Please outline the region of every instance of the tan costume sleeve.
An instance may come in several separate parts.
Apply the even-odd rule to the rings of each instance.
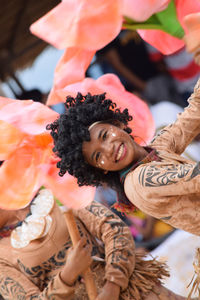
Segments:
[[[171,196],[180,196],[198,194],[200,193],[200,163],[192,164],[180,164],[158,165],[154,162],[143,165],[139,167],[128,175],[125,181],[125,190],[128,198],[131,199],[132,198],[132,194],[131,190],[141,195],[143,199],[151,199],[152,205],[154,202],[158,204],[158,198],[162,198],[163,203],[169,202]]]
[[[42,300],[52,299],[59,300],[68,300],[73,299],[74,291],[74,287],[70,287],[65,284],[61,279],[59,273],[52,279],[44,290],[40,291],[38,287],[31,282],[24,274],[19,271],[13,266],[11,264],[4,261],[0,261],[0,294],[4,298],[8,300],[16,300],[20,299],[29,300],[37,300],[35,299]]]
[[[85,209],[80,210],[75,212],[76,216],[82,220],[88,230],[92,235],[96,237],[104,243],[106,264],[105,269],[105,279],[109,281],[113,282],[117,284],[123,289],[127,288],[129,279],[134,269],[135,265],[135,261],[134,242],[129,229],[124,222],[111,211],[102,205],[96,202],[92,202],[92,204]]]
[[[176,228],[182,229],[191,233],[199,235],[200,233],[199,217],[200,213],[199,201],[200,197],[200,163],[194,164],[180,164],[182,163],[164,165],[153,162],[146,165],[140,166],[135,170],[127,175],[124,186],[126,194],[130,201],[143,211],[146,213],[162,220]]]
[[[167,126],[155,137],[150,146],[160,149],[170,150],[172,152],[179,154],[183,153],[185,149],[191,142],[200,132],[200,79],[199,79],[194,89],[194,93],[192,94],[188,100],[189,104],[187,108],[185,108],[184,112],[178,115],[177,121],[171,125]]]

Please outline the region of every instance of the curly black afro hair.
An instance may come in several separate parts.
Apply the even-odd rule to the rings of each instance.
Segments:
[[[65,103],[66,111],[63,115],[62,113],[59,118],[51,124],[47,124],[47,129],[51,131],[51,135],[54,141],[54,146],[53,150],[57,156],[61,159],[57,164],[57,166],[60,170],[58,175],[63,176],[67,171],[72,175],[76,177],[79,186],[86,185],[97,186],[106,183],[113,188],[120,184],[118,172],[113,172],[111,171],[106,174],[101,170],[90,165],[85,160],[82,151],[82,143],[85,141],[90,141],[90,134],[88,129],[90,125],[97,121],[104,121],[108,123],[119,121],[125,124],[125,131],[130,134],[132,130],[127,125],[132,118],[128,113],[128,109],[126,109],[121,112],[111,100],[105,98],[105,93],[93,96],[89,93],[85,96],[78,92],[76,99],[68,95]]]

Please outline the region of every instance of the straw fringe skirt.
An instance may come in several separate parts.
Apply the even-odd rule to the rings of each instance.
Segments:
[[[119,300],[141,300],[145,298],[151,291],[154,291],[154,287],[159,284],[160,284],[163,277],[169,276],[167,269],[165,264],[158,261],[154,259],[148,260],[144,260],[144,256],[136,252],[136,263],[134,271],[130,277],[128,286],[126,290],[121,291],[120,295]],[[104,264],[99,264],[94,268],[93,273],[97,288],[98,292],[103,287],[104,283]],[[89,300],[83,283],[78,283],[76,289],[76,294],[74,300]]]

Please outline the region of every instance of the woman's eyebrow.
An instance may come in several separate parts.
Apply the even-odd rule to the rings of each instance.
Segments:
[[[104,130],[105,129],[101,129],[98,135],[98,139],[100,139]]]
[[[99,131],[98,138],[99,139],[100,139],[102,135],[102,134],[104,131],[104,129],[102,129]],[[96,151],[94,151],[91,156],[91,158],[94,162],[95,161],[97,160],[94,158]]]

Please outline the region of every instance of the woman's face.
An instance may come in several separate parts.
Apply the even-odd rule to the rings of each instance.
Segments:
[[[88,142],[84,140],[82,148],[85,160],[91,165],[106,171],[117,171],[121,170],[127,166],[133,161],[137,159],[136,144],[128,133],[123,130],[124,125],[122,123],[119,127],[117,126],[106,123],[96,123],[89,129],[90,133],[91,140]]]

